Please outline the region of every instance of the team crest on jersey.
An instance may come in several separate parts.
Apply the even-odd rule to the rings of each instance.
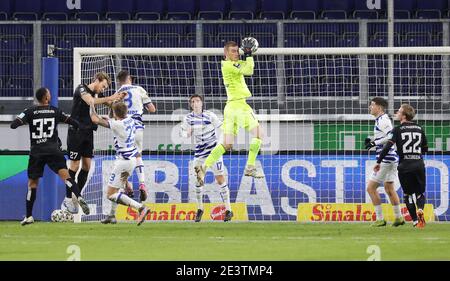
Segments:
[[[236,63],[232,65],[236,67],[236,68],[240,68],[242,66],[238,63]]]

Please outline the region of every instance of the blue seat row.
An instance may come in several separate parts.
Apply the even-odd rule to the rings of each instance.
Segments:
[[[228,19],[312,19],[336,19],[359,18],[375,19],[386,17],[386,0],[382,0],[379,9],[369,9],[366,0],[333,0],[311,1],[287,0],[182,0],[129,0],[125,1],[109,0],[98,0],[94,1],[80,0],[81,5],[67,5],[68,1],[58,0],[1,0],[0,5],[0,20],[105,20],[158,20],[163,19],[182,20],[203,19],[207,20]],[[448,0],[403,0],[395,2],[395,18],[441,18],[448,17]]]

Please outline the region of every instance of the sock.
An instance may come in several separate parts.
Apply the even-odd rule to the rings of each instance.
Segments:
[[[112,202],[111,205],[110,215],[109,213],[110,216],[115,216],[118,204],[116,202]]]
[[[401,211],[400,204],[396,205],[392,205],[394,213],[395,218],[401,218],[402,216]]]
[[[205,165],[206,169],[212,166],[226,151],[223,145],[222,144],[218,144],[211,152],[205,161],[204,167]]]
[[[144,184],[145,182],[144,167],[142,157],[138,157],[140,158],[136,158],[136,166],[135,170],[138,177],[139,184]]]
[[[382,207],[381,204],[379,205],[374,205],[375,210],[376,214],[376,219],[378,220],[382,220],[384,219],[382,211]]]
[[[34,188],[28,187],[28,190],[26,198],[26,216],[27,218],[31,216],[32,216],[32,211],[33,207],[36,197],[36,190],[38,189]]]
[[[72,190],[68,186],[66,183],[66,198],[72,198]],[[76,177],[76,172],[69,169],[69,174],[71,179],[75,179],[76,178],[75,175]]]
[[[204,209],[203,202],[203,195],[202,190],[203,192],[203,186],[196,186],[195,190],[196,194],[197,202],[197,208],[202,210]]]
[[[84,171],[86,170],[81,169],[78,175],[77,180],[78,186],[80,190],[80,194],[83,189],[86,183],[89,171]]]
[[[422,209],[423,211],[425,204],[425,195],[423,194],[419,194],[421,195],[418,195],[416,200],[417,202],[417,207],[418,209]]]
[[[70,178],[65,181],[66,189],[66,198],[72,198],[72,192],[74,193],[77,198],[81,196],[79,188],[76,182],[71,178]],[[70,192],[68,193],[67,191],[69,190]],[[70,193],[70,196],[67,195]]]
[[[231,211],[230,196],[230,194],[229,189],[227,184],[224,184],[224,185],[220,187],[220,194],[224,203],[225,203],[226,210],[227,210]]]
[[[260,148],[262,141],[261,139],[257,138],[253,138],[250,144],[249,152],[248,157],[247,165],[249,165],[254,166],[255,164],[256,158],[260,149]]]
[[[108,197],[108,199],[119,204],[120,204],[133,207],[133,208],[138,209],[142,207],[142,204],[141,204],[130,198],[125,194],[123,193],[117,192],[112,195]]]
[[[404,202],[413,221],[417,221],[417,217],[416,208],[415,204],[413,200],[413,197],[410,195],[405,194],[404,197]]]

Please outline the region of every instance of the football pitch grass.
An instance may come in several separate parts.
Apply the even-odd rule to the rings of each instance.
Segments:
[[[309,224],[289,222],[257,223],[253,222],[245,223],[145,223],[139,227],[131,223],[119,223],[115,225],[103,225],[99,223],[55,223],[39,222],[22,227],[18,222],[0,222],[0,260],[51,260],[62,261],[67,260],[72,253],[69,246],[74,245],[80,248],[80,260],[102,260],[191,261],[301,261],[305,260],[322,261],[348,260],[355,261],[366,261],[373,253],[369,247],[374,244],[379,250],[381,260],[450,260],[450,223],[428,223],[425,229],[414,229],[410,223],[396,228],[391,227],[371,228],[367,223],[319,223]]]

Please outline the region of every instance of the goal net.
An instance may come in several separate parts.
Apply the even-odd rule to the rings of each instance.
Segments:
[[[425,128],[431,150],[425,158],[427,178],[426,201],[433,206],[434,218],[440,221],[450,220],[448,184],[450,159],[450,117],[449,113],[450,81],[448,58],[450,47],[390,48],[260,48],[254,56],[255,64],[254,74],[245,80],[253,95],[247,102],[255,111],[264,133],[263,143],[255,165],[265,173],[264,179],[254,179],[243,175],[251,136],[244,130],[240,131],[231,152],[224,155],[224,164],[232,202],[245,218],[252,221],[296,221],[300,212],[299,206],[304,205],[300,215],[312,220],[328,220],[341,216],[330,203],[348,203],[340,210],[345,214],[355,209],[354,217],[348,216],[347,220],[365,221],[369,217],[357,214],[370,200],[366,188],[375,160],[375,152],[364,150],[364,139],[373,135],[375,118],[368,113],[369,100],[377,96],[386,98],[389,103],[388,112],[391,118],[402,103],[409,103],[418,111],[415,120]],[[149,192],[147,203],[167,206],[154,215],[153,219],[193,220],[193,216],[185,203],[195,203],[195,178],[192,165],[194,146],[193,139],[179,137],[180,124],[184,116],[190,112],[188,98],[195,93],[204,95],[204,109],[212,111],[222,118],[227,98],[221,75],[220,63],[223,58],[223,49],[207,48],[74,48],[74,86],[81,82],[88,83],[97,71],[106,71],[114,81],[108,95],[118,88],[114,78],[120,70],[128,70],[134,79],[134,83],[146,89],[157,108],[157,113],[144,115],[144,166],[146,185]],[[109,212],[110,205],[104,194],[114,156],[112,135],[108,129],[99,128],[95,134],[95,160],[84,196],[95,211],[93,215],[83,217],[83,220],[99,220]],[[207,172],[204,193],[205,202],[220,205],[222,201],[212,173]],[[131,179],[137,195],[138,178],[134,174]],[[394,185],[401,199],[402,191],[398,180]],[[390,202],[380,186],[383,204]],[[107,109],[99,107],[99,112],[105,114]],[[132,211],[128,209],[127,214],[131,219]]]

